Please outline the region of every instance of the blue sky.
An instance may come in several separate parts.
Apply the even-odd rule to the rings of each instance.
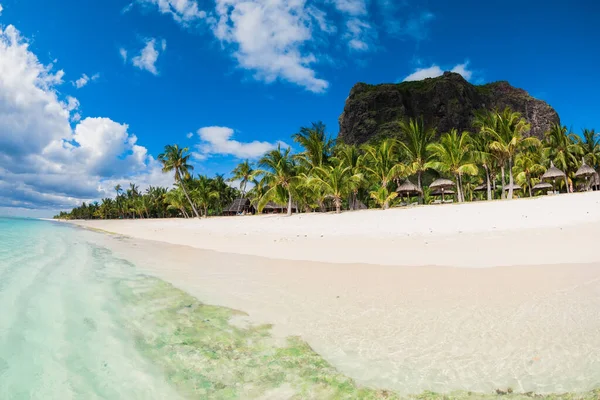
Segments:
[[[598,105],[600,55],[597,50],[600,34],[595,26],[600,13],[600,5],[593,1],[516,1],[312,0],[123,0],[85,1],[77,0],[0,0],[0,92],[0,158],[0,213],[30,214],[33,209],[42,214],[108,195],[115,183],[133,180],[146,184],[169,184],[170,177],[161,176],[155,158],[167,142],[189,146],[195,153],[196,173],[228,173],[241,158],[254,157],[281,141],[290,144],[290,135],[313,121],[324,120],[331,135],[337,135],[337,121],[351,87],[357,82],[380,83],[422,78],[453,69],[475,84],[505,80],[554,106],[564,123],[578,133],[583,127],[600,128]]]

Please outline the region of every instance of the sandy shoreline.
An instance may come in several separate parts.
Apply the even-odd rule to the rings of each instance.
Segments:
[[[247,311],[249,323],[272,323],[277,335],[299,335],[336,368],[363,384],[405,392],[462,390],[489,393],[496,388],[509,387],[521,392],[534,391],[540,393],[590,390],[600,385],[600,259],[594,247],[600,230],[600,194],[588,194],[520,201],[327,215],[220,218],[206,220],[102,221],[76,222],[81,226],[119,233],[128,237],[94,234],[96,243],[111,248],[116,255],[126,258],[145,271],[175,284],[204,302]]]
[[[455,205],[418,207],[412,209],[374,210],[337,214],[303,214],[287,217],[274,215],[239,217],[223,217],[200,220],[191,219],[147,220],[73,221],[77,225],[116,233],[139,239],[152,240],[216,251],[291,260],[317,261],[335,263],[362,263],[379,265],[485,267],[516,265],[533,265],[600,262],[600,252],[596,252],[596,238],[600,236],[600,192],[511,201],[486,202]]]

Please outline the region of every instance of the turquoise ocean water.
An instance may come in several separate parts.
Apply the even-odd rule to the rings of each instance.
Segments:
[[[86,240],[86,236],[95,234],[57,223],[43,221],[0,218],[0,400],[25,399],[178,399],[178,394],[167,384],[163,373],[137,352],[134,338],[123,328],[123,314],[114,290],[116,280],[135,274],[134,268],[125,261],[113,258],[110,252]]]

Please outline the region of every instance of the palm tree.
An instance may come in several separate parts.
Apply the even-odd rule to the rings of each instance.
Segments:
[[[399,122],[400,129],[403,135],[403,139],[399,144],[404,153],[409,168],[411,172],[417,174],[417,185],[420,190],[419,201],[422,205],[424,201],[422,186],[422,175],[427,169],[425,166],[429,158],[427,149],[427,145],[433,141],[436,131],[435,129],[426,129],[424,123],[423,117],[416,119],[411,119]]]
[[[359,183],[362,176],[359,174],[353,174],[353,169],[349,166],[345,166],[341,161],[337,160],[334,166],[316,167],[312,176],[308,177],[308,184],[317,186],[326,197],[333,199],[336,209],[336,213],[341,213],[342,199],[350,194]]]
[[[496,127],[496,120],[493,113],[486,110],[481,111],[476,111],[473,126],[480,128],[481,132],[473,138],[473,156],[474,160],[477,164],[482,166],[485,172],[487,199],[489,201],[493,200],[492,189],[492,185],[491,172],[494,161],[494,155],[490,149],[490,139],[483,128],[488,126],[491,127]]]
[[[398,193],[394,191],[390,192],[387,187],[382,186],[375,190],[370,192],[370,197],[384,210],[389,209],[390,202],[398,196]]]
[[[165,201],[169,204],[167,209],[172,210],[179,210],[184,217],[185,218],[190,218],[186,211],[185,206],[186,202],[186,198],[183,192],[180,188],[175,188],[166,193],[165,197]]]
[[[481,129],[490,136],[489,148],[494,152],[500,155],[502,159],[508,162],[509,178],[509,184],[508,199],[512,199],[513,195],[513,186],[514,182],[513,167],[514,159],[518,151],[524,147],[539,145],[539,140],[534,137],[524,137],[525,133],[530,131],[531,127],[529,123],[518,112],[514,112],[508,107],[501,113],[496,112],[496,123],[494,127],[486,125]],[[503,193],[506,190],[503,184]]]
[[[373,191],[371,191],[371,195],[375,200],[389,197],[388,186],[392,182],[401,177],[406,175],[409,171],[406,165],[399,162],[398,151],[399,148],[398,141],[394,139],[388,139],[383,141],[378,145],[366,145],[362,147],[365,152],[365,163],[364,168],[373,180],[377,181],[377,188]],[[382,205],[384,209],[389,208],[389,200]],[[381,191],[380,188],[385,188],[385,191]],[[388,193],[388,195],[383,196],[383,193]],[[373,197],[374,192],[377,198]]]
[[[122,205],[121,198],[122,188],[121,184],[117,184],[114,188],[116,195],[115,201],[116,207],[119,215],[119,219],[121,216],[121,211]]]
[[[269,201],[280,201],[287,197],[288,208],[287,206],[287,215],[291,217],[292,211],[294,187],[299,183],[299,179],[296,162],[291,155],[291,149],[282,150],[280,144],[278,148],[269,152],[262,157],[259,162],[259,167],[263,168],[259,172],[262,176],[263,184],[269,188],[260,199],[257,207],[260,213]]]
[[[406,165],[399,163],[398,154],[398,141],[394,139],[388,139],[383,141],[378,145],[366,145],[362,147],[365,153],[365,162],[364,169],[378,182],[380,187],[387,187],[389,183],[402,176],[408,171]]]
[[[209,178],[205,176],[199,176],[195,182],[195,186],[191,191],[191,196],[195,202],[203,209],[203,215],[206,219],[208,216],[208,209],[212,201],[220,198],[219,191],[214,189]]]
[[[296,156],[297,161],[308,170],[317,167],[321,167],[326,164],[333,151],[334,145],[334,141],[327,136],[325,123],[317,122],[310,127],[301,127],[299,132],[291,136],[295,142],[301,145],[304,151]]]
[[[229,181],[240,180],[240,189],[242,192],[242,198],[245,198],[247,184],[251,181],[253,176],[254,172],[252,165],[248,160],[246,160],[239,164],[232,172],[232,176]]]
[[[579,157],[584,153],[578,137],[574,133],[569,133],[567,128],[558,124],[554,124],[546,134],[546,155],[557,167],[565,172],[565,181],[567,194],[570,192],[568,175],[574,171],[577,166]]]
[[[581,145],[583,152],[584,157],[586,161],[592,168],[597,169],[600,163],[600,139],[598,134],[594,130],[584,129],[582,134],[583,138]]]
[[[358,192],[364,181],[361,171],[364,157],[356,146],[344,144],[338,144],[336,147],[336,156],[338,160],[340,160],[343,165],[351,168],[352,175],[356,175],[361,177],[361,180],[353,188],[349,201],[349,207],[352,211],[358,209]]]
[[[459,135],[457,129],[453,129],[448,133],[442,135],[439,143],[432,143],[428,145],[428,150],[432,155],[432,160],[426,164],[427,168],[431,168],[441,173],[450,173],[455,177],[459,203],[464,201],[462,186],[462,175],[476,175],[478,170],[471,156],[471,141],[469,132],[463,132]]]
[[[129,188],[127,191],[129,197],[134,198],[139,196],[139,186],[134,183],[131,183],[130,181]]]
[[[158,160],[163,164],[163,173],[174,171],[174,181],[180,186],[192,209],[196,217],[200,219],[200,216],[188,194],[182,179],[191,177],[189,172],[193,170],[193,166],[189,164],[190,155],[188,148],[181,148],[177,145],[166,145],[163,153],[158,156]]]
[[[515,171],[515,177],[518,184],[522,186],[526,185],[528,189],[530,197],[533,197],[532,187],[534,177],[542,175],[546,171],[543,160],[543,153],[539,147],[533,147],[518,154],[515,159],[515,163],[514,167]]]
[[[506,192],[504,191],[505,185],[505,176],[506,154],[495,150],[490,147],[494,134],[491,132],[500,132],[499,123],[499,114],[497,110],[492,111],[484,109],[475,112],[475,117],[472,124],[479,129],[482,137],[482,144],[486,147],[482,150],[490,154],[488,161],[495,161],[500,167],[501,182],[502,186],[501,197],[504,200]],[[475,159],[477,162],[480,154],[475,154]],[[489,167],[490,163],[489,162],[485,164]],[[495,187],[495,178],[493,181]],[[477,143],[476,147],[480,147]]]

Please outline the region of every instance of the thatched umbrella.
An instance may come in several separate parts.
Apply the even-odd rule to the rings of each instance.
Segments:
[[[454,195],[455,193],[455,191],[450,189],[440,189],[442,188],[435,190],[430,193],[433,196],[441,196],[442,203],[443,202],[445,201],[445,195]]]
[[[566,180],[566,176],[564,172],[554,166],[553,162],[551,162],[551,165],[549,169],[545,172],[541,178],[543,180],[552,180],[553,191],[555,191],[555,182],[557,178],[561,178],[565,179],[565,184],[568,185],[568,183]],[[568,193],[568,188],[567,191]]]
[[[440,189],[443,191],[448,188],[456,186],[454,182],[448,179],[443,178],[439,178],[430,184],[430,189]]]
[[[450,192],[446,189],[448,189],[455,186],[454,182],[448,179],[443,178],[439,178],[430,184],[429,188],[435,191],[434,192],[434,193],[439,190],[442,197],[442,202],[444,199],[444,194]]]
[[[553,185],[549,183],[545,182],[540,182],[533,186],[532,189],[534,191],[546,190],[554,188],[553,187]]]
[[[421,193],[421,190],[414,184],[408,179],[406,179],[397,189],[396,191],[401,194],[416,194]]]
[[[472,190],[476,192],[483,191],[487,191],[487,185],[488,184],[484,183],[476,187]]]
[[[406,179],[402,184],[398,186],[396,192],[400,194],[400,196],[405,195],[408,197],[411,195],[415,195],[423,193],[422,192],[419,188],[408,179]]]
[[[589,190],[588,187],[588,183],[589,177],[594,175],[596,172],[593,168],[587,165],[584,158],[582,158],[582,164],[575,174],[576,179],[577,178],[585,178],[585,191]]]
[[[522,190],[522,187],[514,183],[511,186],[510,184],[505,187],[504,190],[508,191],[509,190],[512,188],[513,192],[514,191]]]
[[[430,194],[433,196],[442,196],[447,194],[450,195],[454,195],[455,193],[455,191],[450,189],[448,190],[443,190],[445,191],[440,190],[436,190],[431,192]]]
[[[504,189],[504,190],[508,192],[512,187],[513,192],[516,191],[521,191],[522,189],[522,187],[514,183],[512,185],[510,184],[506,185]]]

